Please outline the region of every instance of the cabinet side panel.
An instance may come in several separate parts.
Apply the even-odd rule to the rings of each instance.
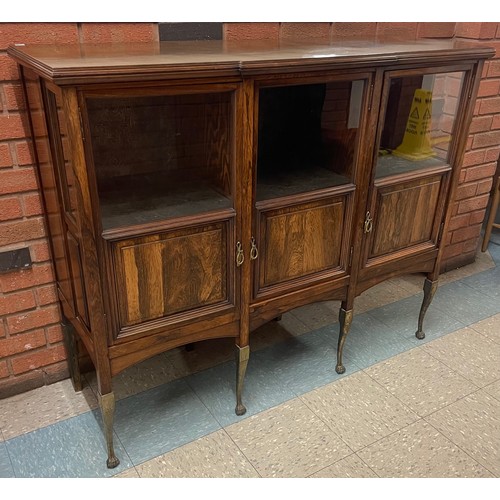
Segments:
[[[49,133],[45,117],[45,103],[43,97],[41,79],[33,72],[27,68],[23,70],[29,104],[30,116],[34,135],[33,139],[36,152],[40,183],[42,188],[46,219],[50,236],[51,250],[60,297],[65,301],[67,306],[65,310],[74,314],[74,306],[71,279],[65,242],[65,232],[62,211],[62,202],[58,185],[58,180],[53,161],[53,153],[49,139]]]
[[[227,301],[229,297],[226,268],[227,254],[227,230],[225,224],[215,224],[198,229],[184,230],[119,242],[115,248],[118,296],[121,326],[128,326],[177,313]]]

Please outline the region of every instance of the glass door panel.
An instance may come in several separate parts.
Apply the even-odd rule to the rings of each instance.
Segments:
[[[464,77],[464,72],[443,73],[408,75],[390,78],[385,114],[385,118],[381,135],[375,175],[376,179],[426,168],[449,164],[450,145],[453,141],[455,120]]]

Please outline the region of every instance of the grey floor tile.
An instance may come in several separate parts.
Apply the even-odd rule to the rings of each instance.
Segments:
[[[475,331],[469,328],[463,328],[450,335],[437,339],[422,346],[422,348],[432,356],[448,366],[479,387],[487,385],[499,379],[500,375],[500,345],[492,341]]]
[[[20,435],[55,423],[88,411],[97,408],[98,402],[92,390],[87,386],[80,392],[75,392],[70,380],[66,379],[51,385],[45,386],[20,394],[2,400],[0,406],[0,428],[2,428],[3,437],[7,440]]]
[[[439,286],[429,310],[435,308],[439,310],[443,313],[454,318],[465,326],[479,321],[499,312],[500,306],[500,301],[495,297],[484,294],[461,281],[457,281],[443,286]],[[488,270],[485,274],[489,274]]]
[[[176,380],[163,385],[119,401],[116,406],[115,431],[131,458],[134,465],[138,464],[169,451],[216,430],[220,427],[211,414],[184,380]]]
[[[478,463],[429,424],[423,421],[418,421],[392,434],[357,453],[369,467],[375,471],[378,476],[386,478],[431,478],[492,477],[492,475]]]
[[[358,315],[354,315],[350,332],[348,333],[344,347],[344,352],[348,359],[361,368],[364,368],[391,357],[414,347],[414,344],[410,334],[390,327],[373,316],[371,312]]]
[[[480,390],[425,418],[430,423],[449,439],[497,477],[500,477],[500,401],[490,395],[484,390]]]
[[[365,373],[377,381],[381,385],[420,416],[425,416],[477,390],[479,388],[420,348],[415,348],[409,351],[366,369]]]
[[[468,265],[455,269],[449,271],[440,275],[439,280],[441,285],[453,282],[495,267],[495,263],[488,251],[485,253],[478,251],[474,262]]]
[[[16,477],[33,478],[47,478],[80,477],[86,478],[109,477],[131,467],[131,462],[119,440],[115,438],[114,442],[116,455],[120,460],[120,465],[114,469],[107,469],[106,464],[107,453],[105,440],[101,425],[100,412],[93,411],[59,422],[55,424],[14,438],[6,442]]]
[[[4,442],[0,442],[0,478],[11,478],[15,477],[13,468],[11,463],[6,444]]]
[[[215,432],[163,455],[137,466],[137,471],[142,478],[218,478],[259,477],[257,472],[224,430]]]
[[[312,478],[374,478],[379,477],[355,454],[353,454],[329,466],[310,476]]]
[[[255,369],[265,373],[268,380],[275,380],[288,387],[293,391],[294,395],[299,395],[348,375],[360,369],[346,352],[343,361],[347,371],[341,375],[337,374],[335,370],[337,353],[336,348],[338,337],[338,325],[324,327],[316,331],[307,333],[301,336],[273,346],[255,355]]]
[[[462,283],[472,288],[476,291],[484,294],[495,299],[497,304],[497,310],[493,312],[500,312],[500,267],[496,267],[477,274],[472,275],[461,280]]]
[[[489,244],[487,249],[490,255],[498,267],[499,264],[500,266],[500,232],[498,231],[494,231],[491,236]]]
[[[360,449],[405,426],[417,420],[418,416],[366,374],[361,371],[343,379],[305,394],[301,398],[313,412],[326,422],[335,433],[355,451]]]
[[[299,400],[296,399],[269,410],[226,428],[228,434],[262,477],[306,477],[320,470],[351,453],[346,444],[320,419]]]
[[[447,313],[440,310],[431,303],[424,320],[424,331],[426,335],[425,339],[420,340],[415,337],[415,333],[418,325],[418,318],[423,297],[422,293],[382,307],[377,308],[369,312],[369,316],[388,326],[388,335],[395,335],[403,341],[410,342],[415,345],[419,345],[461,328],[464,326],[458,319]]]
[[[270,376],[270,367],[259,363],[259,350],[255,353],[251,352],[244,383],[242,400],[248,411],[243,417],[235,415],[236,397],[236,362],[228,362],[190,376],[185,379],[222,427],[241,420],[270,407],[275,406],[296,396],[292,389],[287,385],[285,380],[278,379]]]
[[[173,366],[168,358],[162,353],[129,368],[125,370],[113,378],[113,391],[117,400],[127,397],[163,384],[180,377],[182,374]],[[95,372],[86,374],[87,381],[97,395],[97,380]]]
[[[483,320],[479,322],[471,324],[469,327],[485,336],[489,339],[495,342],[500,343],[500,312]]]

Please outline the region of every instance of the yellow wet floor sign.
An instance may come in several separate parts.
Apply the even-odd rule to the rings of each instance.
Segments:
[[[432,156],[435,154],[431,146],[430,137],[430,130],[432,110],[432,91],[421,89],[416,89],[415,92],[402,143],[393,151],[393,154],[410,160],[418,160]]]

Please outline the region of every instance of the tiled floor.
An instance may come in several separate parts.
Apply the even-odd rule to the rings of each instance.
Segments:
[[[346,343],[344,360],[347,370],[341,377],[335,373],[338,303],[322,303],[300,308],[284,315],[282,321],[269,323],[253,334],[250,360],[245,383],[244,400],[249,412],[242,418],[235,415],[233,344],[229,339],[203,342],[190,352],[180,349],[162,354],[124,372],[114,380],[116,397],[115,445],[122,464],[115,470],[107,470],[102,424],[95,394],[95,377],[88,373],[85,391],[75,394],[69,380],[0,401],[0,477],[464,477],[500,477],[500,235],[494,234],[487,254],[479,254],[475,264],[445,274],[425,321],[426,338],[419,342],[414,335],[422,294],[423,276],[414,275],[395,278],[366,292],[356,301],[354,321]]]

